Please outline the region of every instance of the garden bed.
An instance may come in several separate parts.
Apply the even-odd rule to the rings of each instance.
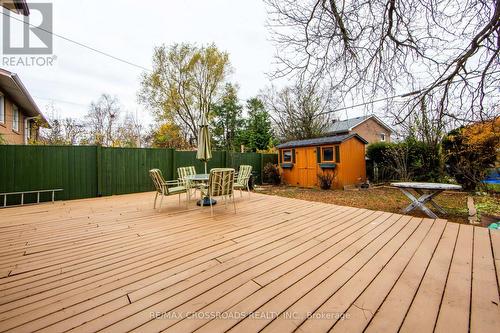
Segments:
[[[398,213],[411,202],[397,189],[384,186],[361,190],[346,191],[340,190],[324,190],[284,186],[264,186],[259,188],[258,192],[266,194],[275,195],[286,197],[334,204],[354,207]],[[451,221],[461,223],[468,223],[467,196],[469,194],[462,192],[443,192],[434,200],[448,212],[445,215],[437,213],[439,217]],[[489,209],[493,209],[500,208],[500,198],[497,196],[486,196],[474,196],[475,203],[487,202]],[[410,215],[421,217],[426,217],[426,215],[419,211],[412,211]]]

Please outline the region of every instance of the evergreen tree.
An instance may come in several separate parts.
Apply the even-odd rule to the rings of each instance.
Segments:
[[[243,136],[242,134],[243,140],[246,146],[253,151],[260,150],[265,150],[274,145],[274,141],[275,141],[273,133],[269,114],[265,109],[263,102],[258,98],[252,98],[247,101],[248,118],[246,122],[246,126]]]
[[[241,141],[240,138],[244,124],[244,120],[242,117],[242,107],[239,103],[237,95],[237,88],[231,84],[227,83],[225,86],[223,95],[220,104],[213,105],[211,113],[211,125],[212,143],[214,148],[232,151],[238,150]]]

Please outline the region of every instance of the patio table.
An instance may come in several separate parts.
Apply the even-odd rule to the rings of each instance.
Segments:
[[[428,202],[439,212],[444,214],[447,212],[432,199],[445,190],[459,190],[463,188],[459,185],[439,183],[413,182],[397,182],[395,183],[391,183],[391,186],[398,188],[411,200],[411,204],[402,210],[403,213],[407,213],[417,208],[423,211],[428,217],[435,219],[439,217],[424,204]],[[419,197],[418,198],[411,193],[412,190],[417,193]]]
[[[190,175],[186,176],[186,179],[190,181],[202,183],[208,183],[209,178],[209,174],[196,174],[194,175]],[[204,198],[197,201],[197,205],[200,206],[210,206],[210,200],[207,195]],[[212,199],[212,205],[214,205],[218,202],[214,199]]]

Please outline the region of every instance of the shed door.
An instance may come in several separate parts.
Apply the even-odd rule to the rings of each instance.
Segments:
[[[298,168],[299,177],[298,178],[299,183],[298,185],[306,187],[312,187],[317,185],[317,177],[316,148],[312,147],[307,147],[305,148],[300,148],[296,149],[296,164]]]

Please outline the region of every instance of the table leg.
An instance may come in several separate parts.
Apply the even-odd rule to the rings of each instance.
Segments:
[[[431,218],[436,219],[438,218],[438,216],[425,206],[425,203],[430,200],[434,196],[438,194],[440,192],[429,193],[421,195],[418,199],[410,192],[404,188],[400,188],[400,189],[412,202],[411,204],[404,209],[403,209],[402,213],[407,213],[417,208],[418,208],[424,212],[425,214]]]
[[[443,191],[439,190],[434,192],[435,194],[428,200],[433,207],[441,213],[446,215],[446,211],[432,199]],[[424,193],[423,191],[419,189],[415,189],[416,192],[420,195],[424,195]]]

